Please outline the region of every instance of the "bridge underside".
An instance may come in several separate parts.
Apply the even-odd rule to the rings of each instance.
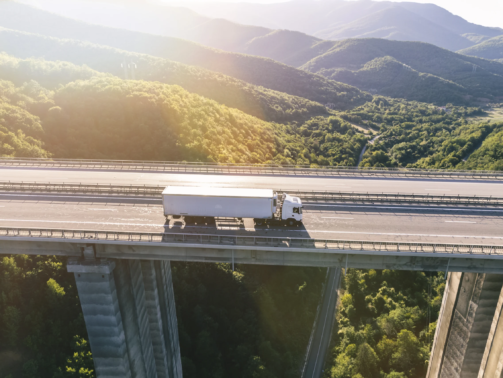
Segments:
[[[97,258],[121,259],[162,260],[173,261],[246,264],[296,266],[331,267],[370,269],[381,269],[427,271],[440,271],[486,273],[503,274],[503,259],[496,256],[471,254],[459,255],[455,254],[400,252],[384,252],[352,250],[297,249],[277,248],[257,248],[253,249],[233,246],[204,248],[204,246],[144,245],[100,243],[102,244],[68,242],[4,240],[0,244],[0,254],[56,255],[80,257],[84,248],[91,246]]]

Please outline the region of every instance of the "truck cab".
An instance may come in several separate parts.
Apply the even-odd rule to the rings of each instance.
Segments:
[[[287,194],[285,194],[282,202],[281,217],[282,220],[287,221],[288,225],[292,226],[298,223],[302,222],[303,216],[303,211],[301,199],[297,197],[293,197]]]

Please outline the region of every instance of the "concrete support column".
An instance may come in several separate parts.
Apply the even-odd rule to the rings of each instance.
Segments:
[[[177,320],[173,286],[170,262],[162,260],[163,261],[154,261],[154,265],[156,273],[158,291],[161,308],[162,321],[167,353],[169,358],[168,363],[170,371],[170,377],[182,378],[182,368]]]
[[[68,264],[68,272],[74,272],[88,333],[96,371],[98,378],[123,377],[182,378],[182,373],[175,305],[172,284],[170,263],[166,261],[119,260],[115,261],[97,260],[90,258],[86,260],[71,260]]]
[[[468,378],[477,378],[482,367],[484,356],[492,328],[497,327],[493,324],[503,285],[503,275],[491,274],[463,273],[451,273],[449,274],[436,333],[427,378],[457,377]]]
[[[503,290],[502,288],[498,301],[496,311],[494,316],[486,346],[482,360],[481,369],[480,367],[478,378],[499,378],[503,377],[503,318],[502,314],[503,310]]]
[[[147,312],[145,302],[145,293],[141,268],[139,260],[118,260],[116,263],[115,278],[118,290],[119,305],[123,321],[123,326],[125,330],[129,359],[133,377],[155,377],[157,376]]]
[[[107,261],[84,262],[68,264],[68,271],[74,273],[80,300],[84,316],[97,377],[101,378],[116,377],[132,377],[125,335],[113,271],[116,263]]]
[[[157,374],[157,378],[168,378],[170,370],[169,365],[166,344],[161,308],[161,304],[157,281],[156,273],[153,261],[141,260],[141,266],[145,288],[145,302],[149,321],[149,325],[153,348]]]

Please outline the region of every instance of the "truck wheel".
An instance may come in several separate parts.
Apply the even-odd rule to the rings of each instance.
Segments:
[[[290,227],[292,227],[296,225],[296,221],[293,219],[288,219],[287,221],[287,225]]]
[[[254,225],[261,226],[263,224],[263,220],[261,219],[255,219],[254,223],[256,224]]]

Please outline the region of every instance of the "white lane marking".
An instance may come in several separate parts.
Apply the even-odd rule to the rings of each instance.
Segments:
[[[469,223],[474,224],[478,222],[466,221],[444,221],[447,223]]]
[[[320,207],[332,207],[355,208],[361,208],[384,209],[393,209],[416,210],[426,210],[424,209],[432,210],[432,209],[444,211],[461,211],[484,212],[503,212],[503,209],[490,209],[468,208],[446,208],[438,206],[411,207],[403,206],[384,206],[362,205],[355,205],[333,204],[317,204],[303,202],[303,206]]]
[[[303,230],[281,229],[260,229],[257,231],[278,231],[304,233],[321,233],[344,234],[353,234],[376,235],[399,236],[413,236],[436,237],[449,237],[469,238],[492,239],[503,240],[503,237],[472,235],[452,235],[420,234],[394,233],[359,232],[341,231],[317,230]],[[132,226],[152,226],[163,227],[167,224],[130,223],[108,222],[92,222],[70,221],[35,220],[4,219],[0,219],[0,221],[11,222],[28,222],[51,223],[62,223],[85,224],[111,225]],[[184,228],[205,229],[216,229],[213,227],[187,226]],[[246,231],[253,231],[253,229],[246,229]],[[229,230],[227,229],[218,229],[221,230]],[[235,227],[238,229],[243,230],[243,229]]]
[[[33,197],[56,198],[69,198],[76,199],[80,198],[87,199],[118,199],[122,200],[125,199],[129,200],[131,199],[145,201],[150,201],[154,200],[157,201],[161,201],[161,198],[153,197],[148,198],[134,197],[110,196],[73,196],[51,195],[46,195],[42,193],[40,194],[18,194],[12,193],[14,194],[0,194],[0,196],[4,196],[11,197],[13,196],[18,197]]]
[[[99,211],[118,211],[117,209],[107,208],[101,208],[103,209],[95,208],[89,208],[86,210]]]
[[[322,219],[346,219],[351,220],[355,218],[353,218],[337,217],[322,217]]]
[[[78,221],[71,221],[67,220],[63,221],[49,220],[30,220],[8,219],[0,219],[0,221],[11,222],[26,222],[49,223],[63,223],[80,224],[84,224],[107,225],[119,225],[142,226],[164,226],[164,224],[160,224],[130,223],[108,222],[100,222]]]

